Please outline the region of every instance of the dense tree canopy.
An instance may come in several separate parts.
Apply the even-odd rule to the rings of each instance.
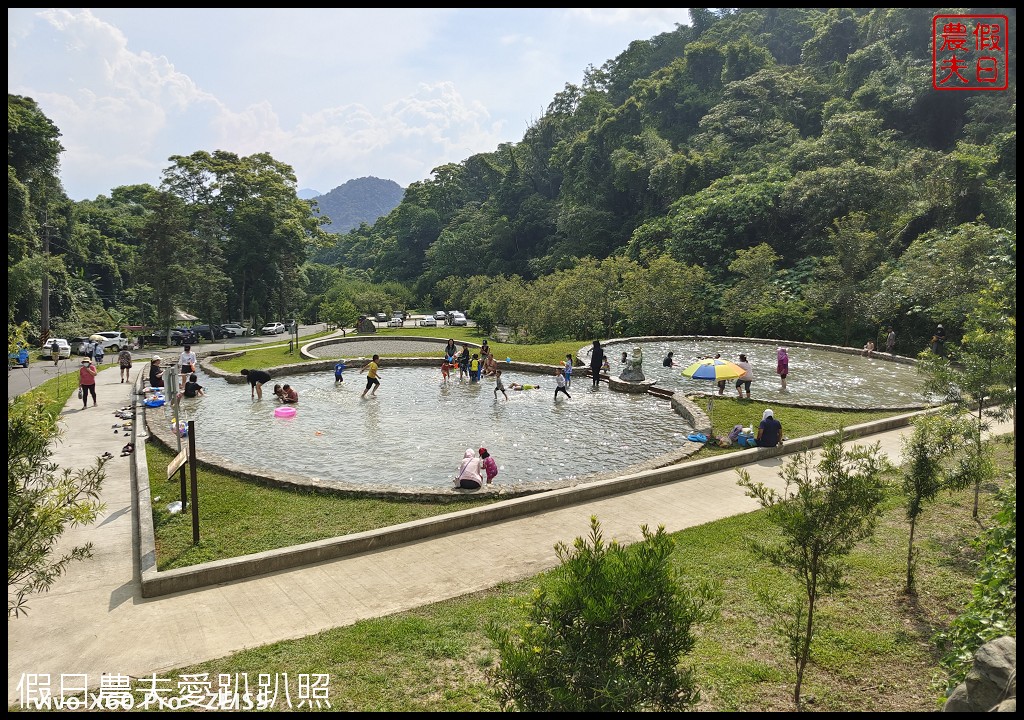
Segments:
[[[395,282],[404,289],[387,297],[425,308],[442,303],[487,313],[484,322],[521,328],[530,337],[721,331],[859,344],[892,323],[906,351],[923,345],[940,319],[955,337],[976,289],[997,282],[1015,292],[1015,76],[1004,92],[941,92],[931,86],[931,21],[938,8],[754,8],[717,10],[691,9],[692,24],[637,42],[561,91],[518,141],[436,168],[431,177],[412,184],[393,212],[341,235],[323,233],[315,204],[296,198],[292,169],[264,153],[245,158],[219,150],[172,157],[159,188],[182,201],[187,242],[177,251],[195,256],[191,272],[215,281],[217,292],[185,294],[174,301],[209,320],[304,315],[308,321],[343,299],[365,314],[386,300],[355,291],[341,299],[318,265],[373,284]],[[62,261],[52,272],[55,313],[68,327],[101,317],[158,323],[140,229],[165,205],[150,188],[117,188],[93,201],[67,204],[56,177],[60,133],[31,99],[9,96],[9,313],[11,320],[37,320],[43,230]],[[1008,39],[1010,67],[1015,67],[1016,13],[1010,9]]]

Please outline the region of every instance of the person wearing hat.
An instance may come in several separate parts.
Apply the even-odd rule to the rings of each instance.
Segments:
[[[762,420],[759,425],[755,435],[756,445],[759,447],[777,447],[782,441],[783,437],[781,423],[775,418],[772,409],[766,409],[763,413]]]
[[[482,461],[482,466],[486,476],[486,484],[492,484],[492,480],[498,475],[498,467],[495,460],[489,453],[486,448],[481,447],[479,450],[479,456]]]
[[[937,326],[935,333],[932,338],[931,345],[931,351],[937,355],[943,355],[946,338],[946,334],[943,326],[940,322]]]
[[[179,357],[180,372],[182,377],[186,377],[195,372],[198,360],[196,354],[191,349],[190,344],[185,344],[182,352]]]
[[[96,388],[96,380],[97,370],[90,359],[82,359],[79,374],[79,392],[83,402],[83,409],[87,409],[89,396],[93,398],[93,406],[95,407],[97,403]]]
[[[479,489],[482,485],[482,481],[481,472],[482,468],[480,458],[474,456],[473,450],[467,448],[462,461],[457,472],[454,482],[456,488],[473,489]]]
[[[151,361],[149,377],[150,386],[154,388],[164,388],[164,383],[163,374],[164,370],[161,364],[163,359],[158,355],[154,355]]]

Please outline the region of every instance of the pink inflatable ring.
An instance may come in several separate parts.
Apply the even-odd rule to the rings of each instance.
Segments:
[[[293,417],[296,413],[296,408],[288,406],[283,406],[275,409],[274,413],[275,417],[283,417],[281,418]]]

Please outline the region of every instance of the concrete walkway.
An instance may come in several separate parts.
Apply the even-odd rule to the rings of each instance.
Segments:
[[[98,375],[99,407],[84,410],[73,396],[63,413],[67,433],[55,447],[54,461],[62,467],[86,467],[107,450],[115,455],[107,462],[103,498],[107,508],[96,525],[68,531],[61,545],[94,543],[94,558],[73,565],[48,593],[30,598],[28,615],[8,622],[8,702],[17,705],[22,682],[45,673],[56,695],[62,675],[85,675],[89,688],[99,687],[101,673],[142,677],[223,656],[245,649],[399,612],[534,575],[558,564],[553,545],[587,534],[591,515],[599,517],[606,538],[629,543],[641,538],[640,525],[663,526],[671,532],[758,508],[736,484],[736,471],[732,469],[437,536],[416,542],[239,581],[151,599],[142,598],[135,550],[139,544],[133,510],[129,459],[119,454],[128,439],[110,427],[120,421],[112,413],[129,404],[131,384],[120,384],[118,368],[109,368]],[[780,456],[745,465],[754,479],[779,488]],[[899,462],[902,429],[880,433],[860,442],[879,442],[891,459]],[[474,552],[455,552],[457,547],[473,547]]]

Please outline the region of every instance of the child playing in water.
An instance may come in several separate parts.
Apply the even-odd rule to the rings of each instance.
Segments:
[[[573,366],[572,354],[566,354],[566,359],[563,365],[564,367],[564,372],[565,384],[567,389],[571,387],[571,383]]]
[[[510,383],[509,388],[515,391],[530,390],[534,389],[538,389],[541,387],[538,385],[526,384]]]
[[[204,389],[198,382],[198,378],[196,374],[192,373],[179,394],[179,398],[183,397],[188,398],[193,398],[205,395]]]
[[[297,391],[288,384],[285,384],[282,389],[281,401],[285,403],[297,403],[299,398]]]
[[[334,365],[335,379],[336,382],[344,382],[343,377],[343,373],[346,368],[344,361],[340,361]]]
[[[495,386],[494,395],[496,400],[499,391],[502,393],[506,400],[509,400],[501,377],[502,373],[500,369],[495,371]]]
[[[486,475],[486,484],[492,484],[492,479],[498,475],[498,467],[495,460],[489,453],[486,448],[481,447],[479,450],[479,456],[482,461],[482,467]]]
[[[284,392],[282,386],[276,383],[273,389],[273,393],[278,400],[284,401]]]
[[[441,368],[443,383],[447,383],[449,379],[452,366],[451,360],[447,355],[442,362]]]
[[[572,399],[567,391],[566,386],[566,378],[562,369],[555,369],[556,389],[553,397],[557,401],[559,392],[563,393],[568,399]]]

